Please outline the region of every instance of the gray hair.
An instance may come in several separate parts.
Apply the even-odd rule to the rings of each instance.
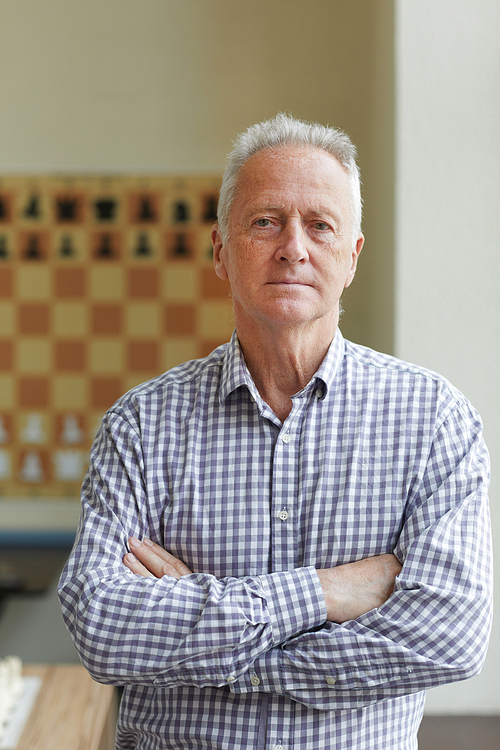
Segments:
[[[230,210],[237,193],[239,174],[246,161],[254,154],[261,150],[278,148],[286,146],[309,147],[323,150],[335,158],[344,167],[350,178],[351,191],[350,200],[353,222],[354,243],[361,229],[362,209],[361,186],[359,169],[356,160],[356,148],[348,136],[341,130],[316,123],[310,123],[295,119],[282,112],[273,118],[252,126],[238,136],[234,142],[223,177],[218,204],[218,222],[223,239],[227,239]]]

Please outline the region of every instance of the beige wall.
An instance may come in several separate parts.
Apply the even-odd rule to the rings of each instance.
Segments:
[[[0,0],[0,136],[0,171],[201,171],[222,170],[231,141],[240,130],[279,111],[287,111],[298,117],[333,124],[346,130],[358,145],[365,186],[367,241],[357,283],[346,298],[343,327],[347,336],[387,350],[392,346],[391,311],[392,222],[385,220],[391,212],[390,191],[377,189],[375,185],[391,171],[380,171],[380,157],[391,160],[391,104],[392,2],[357,0],[277,0],[181,0],[88,0],[84,3],[50,0],[38,4],[30,0]],[[385,315],[382,326],[375,324],[377,314]]]

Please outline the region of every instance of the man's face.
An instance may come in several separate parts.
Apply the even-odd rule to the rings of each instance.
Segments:
[[[215,271],[220,278],[229,279],[232,289],[237,325],[251,320],[274,325],[303,326],[320,321],[335,328],[338,321],[340,295],[353,279],[358,255],[363,243],[363,235],[353,236],[350,201],[350,187],[348,174],[335,158],[320,149],[290,147],[273,150],[269,149],[257,153],[250,158],[240,172],[237,193],[231,208],[227,237],[224,243],[217,227],[212,230]]]

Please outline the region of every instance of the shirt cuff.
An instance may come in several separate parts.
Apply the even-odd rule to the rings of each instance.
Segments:
[[[273,646],[277,646],[293,636],[322,625],[327,619],[326,603],[324,598],[323,590],[316,570],[313,566],[259,576],[263,592],[266,597],[273,637]]]

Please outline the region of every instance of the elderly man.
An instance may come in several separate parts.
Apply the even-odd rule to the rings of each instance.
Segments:
[[[82,518],[75,547],[59,584],[64,614],[84,664],[96,680],[125,686],[117,734],[117,748],[155,748],[414,750],[426,688],[477,674],[484,659],[490,623],[491,599],[487,489],[488,461],[479,418],[464,396],[438,375],[345,341],[338,328],[340,296],[353,279],[362,244],[360,188],[353,144],[342,132],[280,116],[248,129],[235,143],[222,184],[218,223],[212,230],[215,272],[231,284],[236,325],[232,340],[204,359],[186,363],[129,392],[109,410],[94,446],[82,496]]]

